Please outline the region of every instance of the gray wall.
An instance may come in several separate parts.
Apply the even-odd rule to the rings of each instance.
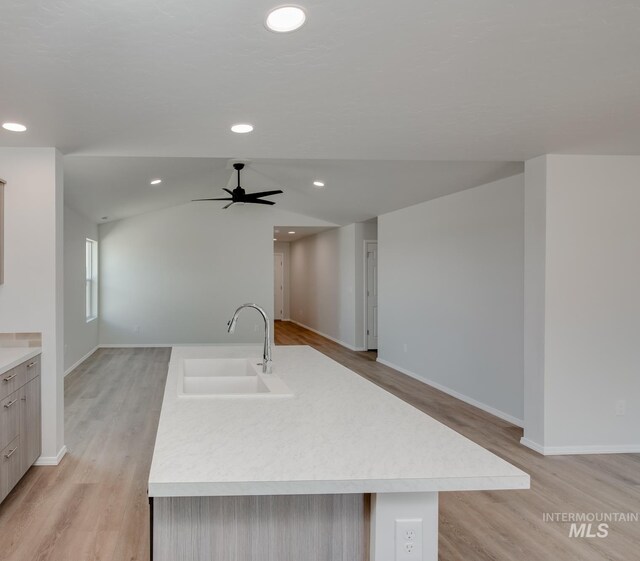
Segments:
[[[380,216],[378,221],[379,237],[379,359],[518,424],[523,424],[523,373],[524,177],[519,175]]]
[[[280,210],[249,205],[223,210],[216,204],[190,203],[106,224],[100,225],[100,344],[166,344],[259,342],[263,336],[262,321],[256,312],[244,311],[234,335],[226,333],[226,323],[238,305],[252,301],[264,307],[272,317],[274,295],[273,288],[273,228],[276,223],[294,226],[325,226],[329,223]]]
[[[98,225],[66,206],[64,212],[64,322],[65,344],[64,363],[65,373],[69,373],[73,366],[96,348],[98,344],[98,319],[87,323],[85,305],[85,249],[86,237],[98,241]]]
[[[548,155],[526,163],[528,247],[538,239],[538,253],[526,262],[531,275],[538,279],[536,290],[527,291],[527,325],[535,325],[538,343],[527,353],[525,439],[527,445],[547,453],[640,452],[640,222],[637,215],[640,204],[640,156],[610,156]]]
[[[0,286],[0,332],[40,332],[42,336],[42,461],[53,463],[64,450],[63,341],[64,337],[63,314],[63,167],[61,154],[53,148],[0,148],[0,172],[7,183],[5,190],[5,259],[4,284]]]
[[[345,345],[351,349],[364,350],[364,240],[377,240],[377,219],[333,229],[291,243],[291,303],[290,307],[291,319]]]
[[[352,348],[355,346],[355,244],[356,226],[351,225],[333,229],[291,243],[291,316],[292,320],[317,331]]]

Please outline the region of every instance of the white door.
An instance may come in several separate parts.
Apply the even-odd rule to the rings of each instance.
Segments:
[[[366,308],[367,349],[378,349],[378,306],[377,269],[377,253],[378,249],[377,242],[367,242],[366,249]]]
[[[274,319],[279,320],[284,319],[283,308],[284,304],[283,277],[283,255],[275,253],[274,256]]]

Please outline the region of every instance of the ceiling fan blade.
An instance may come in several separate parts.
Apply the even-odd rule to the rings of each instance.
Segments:
[[[226,209],[235,204],[237,203],[234,202],[232,202],[228,204],[223,207],[223,209]]]
[[[226,188],[224,188],[222,189],[231,195],[233,195],[232,191]]]
[[[207,198],[203,199],[198,199],[192,200],[192,202],[205,201],[225,201],[234,200],[231,198]]]
[[[257,198],[269,196],[278,194],[282,194],[284,192],[281,190],[274,190],[272,191],[268,191],[252,193],[249,193],[244,196],[247,198],[253,199]]]
[[[258,204],[271,205],[275,205],[276,203],[272,201],[256,199],[254,200],[246,200],[245,202],[249,204]]]

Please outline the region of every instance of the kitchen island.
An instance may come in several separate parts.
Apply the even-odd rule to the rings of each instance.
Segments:
[[[523,489],[530,487],[528,475],[425,414],[308,346],[274,347],[273,352],[273,377],[280,385],[271,393],[269,379],[254,394],[199,391],[209,374],[201,366],[209,359],[249,359],[252,364],[261,362],[261,348],[257,346],[175,347],[172,352],[149,480],[149,495],[152,505],[153,561],[286,561],[392,561],[396,559],[437,560],[438,492],[449,491]],[[396,556],[399,542],[402,548],[409,539],[401,557]]]

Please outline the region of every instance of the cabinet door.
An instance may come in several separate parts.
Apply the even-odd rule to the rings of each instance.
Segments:
[[[0,451],[0,502],[4,499],[15,485],[20,479],[23,473],[21,463],[20,453],[22,449],[20,445],[20,438],[18,435],[10,444]]]
[[[24,472],[35,462],[40,455],[41,451],[41,416],[40,393],[40,377],[37,376],[21,388],[20,433],[20,443],[21,465]]]

